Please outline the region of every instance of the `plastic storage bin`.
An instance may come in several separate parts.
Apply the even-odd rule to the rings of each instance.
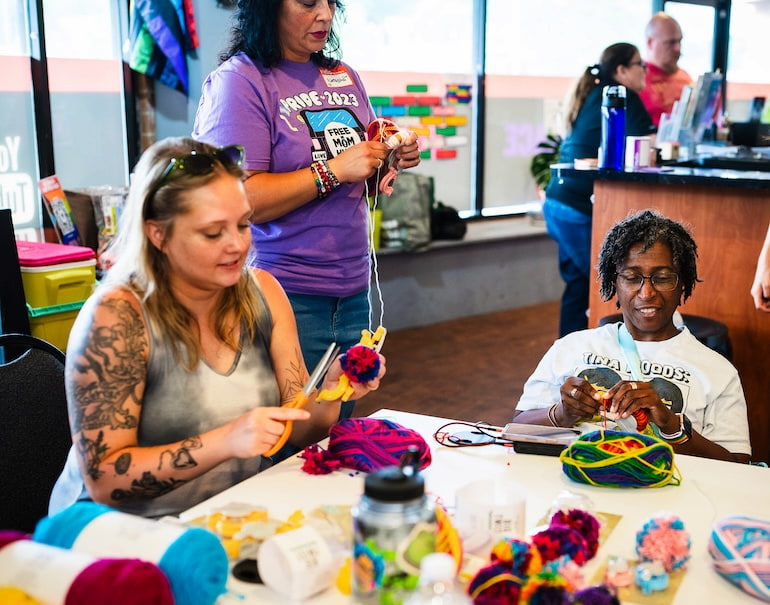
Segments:
[[[32,335],[47,341],[65,351],[72,325],[82,305],[93,291],[96,283],[95,274],[96,255],[91,248],[40,242],[17,241],[17,247],[24,291]]]
[[[90,248],[49,243],[17,241],[17,247],[24,291],[27,304],[33,308],[50,307],[83,301],[92,293],[95,285],[95,267],[96,261],[94,251]]]
[[[61,350],[65,352],[72,325],[85,301],[71,303],[40,308],[34,308],[27,305],[31,332],[33,336],[44,340],[52,344]]]

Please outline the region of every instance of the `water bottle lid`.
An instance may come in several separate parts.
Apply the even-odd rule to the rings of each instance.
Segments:
[[[626,101],[626,87],[622,85],[608,85],[603,88],[602,101],[602,105],[606,107],[625,107]]]
[[[365,479],[364,492],[367,497],[386,502],[397,502],[416,499],[424,496],[424,480],[419,473],[418,460],[419,456],[416,448],[412,445],[401,459],[399,466],[388,466],[369,474]]]

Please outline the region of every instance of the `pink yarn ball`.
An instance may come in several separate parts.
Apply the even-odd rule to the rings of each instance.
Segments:
[[[675,570],[684,568],[690,556],[690,549],[691,543],[689,534],[685,529],[684,524],[680,518],[672,514],[660,514],[649,519],[637,533],[636,538],[636,552],[643,561],[659,561],[669,573]]]

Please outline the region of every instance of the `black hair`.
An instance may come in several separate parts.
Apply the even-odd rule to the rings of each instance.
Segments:
[[[230,46],[219,58],[222,63],[239,52],[243,52],[254,61],[262,63],[266,68],[274,67],[282,58],[281,48],[278,32],[278,21],[284,0],[238,0],[235,16],[235,24],[232,28]],[[312,62],[324,68],[335,68],[340,62],[341,50],[339,37],[334,28],[334,24],[339,22],[344,16],[344,7],[342,2],[337,0],[335,13],[330,32],[324,49],[311,55]]]
[[[592,90],[601,83],[615,82],[615,74],[619,66],[623,65],[628,67],[633,58],[639,51],[635,45],[620,41],[605,48],[598,63],[587,67],[577,82],[569,100],[566,117],[567,126],[570,131],[573,127],[579,112]]]
[[[630,216],[614,225],[607,234],[602,245],[597,266],[600,282],[600,294],[604,301],[611,300],[616,293],[616,281],[619,269],[625,261],[631,248],[635,245],[642,244],[642,252],[646,251],[659,241],[670,248],[673,262],[676,268],[683,290],[683,301],[687,300],[699,279],[697,275],[697,245],[685,226],[652,210],[645,210]]]

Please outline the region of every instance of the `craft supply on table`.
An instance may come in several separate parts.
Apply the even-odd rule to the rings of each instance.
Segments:
[[[754,518],[741,515],[731,515],[718,520],[713,526],[708,547],[716,572],[748,594],[770,603],[770,520]]]
[[[159,567],[153,563],[133,558],[99,558],[86,554],[32,541],[31,536],[13,531],[0,531],[0,587],[16,589],[0,593],[0,604],[60,603],[66,605],[174,605],[174,600],[167,577]]]
[[[33,535],[35,541],[100,557],[134,557],[156,563],[168,578],[176,605],[211,605],[225,592],[229,569],[228,557],[217,536],[205,529],[186,527],[165,521],[157,521],[121,512],[104,505],[91,502],[78,502],[56,514],[43,518],[38,524]]]
[[[419,472],[417,451],[412,449],[404,455],[399,466],[389,466],[371,473],[365,478],[364,493],[352,510],[354,533],[353,560],[353,589],[356,601],[363,605],[377,605],[388,602],[399,603],[416,588],[422,558],[436,549],[437,523],[434,506],[425,493],[424,481]]]
[[[564,473],[574,481],[596,486],[615,487],[660,487],[666,485],[679,485],[681,479],[674,461],[674,452],[670,445],[652,436],[638,433],[599,430],[585,433],[563,451],[560,457]]]
[[[350,418],[338,422],[331,427],[328,444],[325,450],[317,443],[306,448],[300,456],[305,460],[302,470],[309,474],[327,474],[342,467],[364,472],[376,471],[385,467],[398,465],[404,454],[411,448],[416,448],[418,468],[424,469],[431,463],[432,457],[429,446],[419,433],[390,420],[373,418]]]
[[[456,491],[455,502],[454,521],[463,539],[464,550],[476,552],[504,538],[524,538],[525,527],[526,493],[524,487],[514,482],[500,479],[481,479],[462,486]]]

